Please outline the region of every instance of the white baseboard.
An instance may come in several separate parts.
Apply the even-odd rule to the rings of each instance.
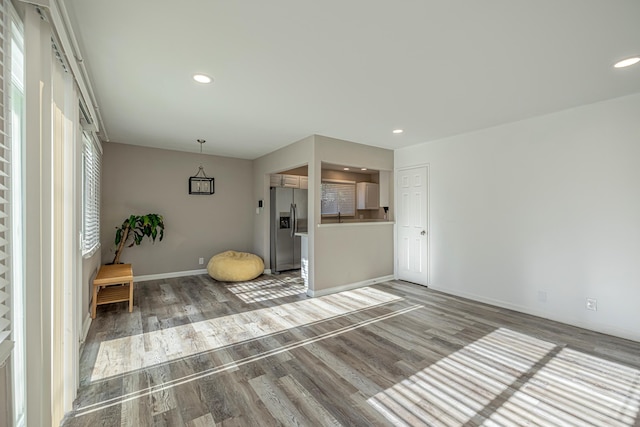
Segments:
[[[506,301],[489,298],[470,293],[457,291],[430,285],[429,288],[447,294],[464,298],[483,303],[527,314],[551,320],[589,330],[622,338],[640,342],[640,334],[636,331],[625,330],[607,325],[600,325],[588,324],[577,319],[571,318],[561,315],[557,315],[549,311],[537,310],[534,308],[511,303]]]
[[[134,282],[141,282],[146,281],[163,279],[197,275],[208,274],[207,269],[200,269],[198,270],[194,270],[174,272],[155,274],[148,275],[134,276]]]
[[[89,329],[92,322],[91,314],[86,312],[86,316],[83,322],[80,339],[79,341],[81,346],[83,345],[86,340]]]
[[[316,291],[309,289],[306,294],[310,297],[318,297],[331,294],[354,289],[372,285],[377,283],[386,282],[384,281],[394,280],[394,275],[389,275],[376,278],[353,283],[329,288]]]

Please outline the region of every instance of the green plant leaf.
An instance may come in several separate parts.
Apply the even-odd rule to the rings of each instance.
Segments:
[[[116,227],[116,246],[120,244],[129,229],[126,240],[132,242],[126,247],[131,247],[135,245],[140,245],[146,235],[154,243],[156,239],[163,240],[164,234],[164,220],[162,215],[152,213],[141,216],[131,215],[125,219],[120,227]]]

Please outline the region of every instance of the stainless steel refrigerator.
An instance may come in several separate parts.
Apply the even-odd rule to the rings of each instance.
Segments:
[[[307,232],[307,189],[272,187],[270,191],[270,242],[271,248],[270,253],[271,269],[273,273],[289,270],[301,268],[301,237],[294,234],[301,232]]]

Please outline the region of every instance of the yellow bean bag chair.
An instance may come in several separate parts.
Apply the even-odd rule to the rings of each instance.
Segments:
[[[260,275],[264,272],[264,263],[262,259],[256,255],[250,253],[238,252],[230,250],[219,254],[212,257],[208,263],[207,268],[208,274],[214,279],[218,281],[232,282],[252,280]]]

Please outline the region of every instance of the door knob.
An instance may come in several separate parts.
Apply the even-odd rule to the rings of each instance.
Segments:
[[[426,233],[425,229],[424,231],[423,229],[422,232],[420,234],[424,236]]]

